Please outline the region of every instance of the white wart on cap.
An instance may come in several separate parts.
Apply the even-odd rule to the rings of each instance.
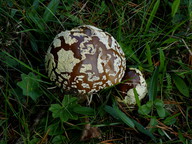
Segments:
[[[55,82],[57,86],[61,87],[67,91],[71,91],[75,93],[83,94],[96,92],[104,88],[111,86],[120,82],[125,72],[126,64],[125,55],[117,41],[108,33],[101,30],[93,26],[88,25],[84,25],[78,27],[71,30],[67,30],[60,33],[55,37],[50,47],[49,48],[45,58],[45,66],[51,81]]]
[[[136,89],[139,99],[140,100],[141,100],[146,96],[147,92],[147,84],[143,76],[143,75],[138,69],[134,68],[131,68],[127,69],[124,76],[122,80],[122,83],[118,85],[117,89],[118,89],[122,97],[123,98],[117,97],[117,99],[119,102],[123,102],[125,104],[131,105],[135,105],[136,103],[134,92],[134,88]]]

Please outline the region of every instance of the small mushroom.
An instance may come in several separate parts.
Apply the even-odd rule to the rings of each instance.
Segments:
[[[125,72],[126,64],[125,55],[117,41],[110,34],[99,29],[93,26],[87,25],[83,25],[72,29],[64,31],[58,34],[57,34],[47,52],[45,59],[45,66],[51,81],[55,82],[57,86],[62,87],[65,91],[69,91],[78,94],[88,94],[96,92],[104,88],[111,86],[120,82]]]
[[[122,83],[117,86],[117,88],[120,93],[122,97],[123,98],[117,97],[117,101],[126,104],[131,105],[135,105],[136,103],[134,92],[134,88],[136,89],[138,96],[139,100],[142,100],[145,96],[147,93],[147,84],[143,76],[143,75],[138,69],[134,68],[128,68],[126,71],[124,76],[122,80]]]

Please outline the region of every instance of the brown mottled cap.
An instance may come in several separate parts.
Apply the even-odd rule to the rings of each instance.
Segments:
[[[51,80],[55,82],[57,86],[61,87],[67,91],[73,91],[76,93],[83,94],[96,92],[103,88],[111,86],[120,82],[124,74],[126,65],[125,55],[117,41],[108,33],[101,30],[93,26],[88,25],[84,25],[76,28],[59,33],[54,39],[50,47],[49,48],[45,58],[45,66],[49,76]]]
[[[117,86],[117,88],[119,91],[122,97],[122,99],[118,98],[117,100],[124,103],[131,105],[136,103],[135,97],[133,89],[135,88],[138,94],[139,100],[143,99],[147,93],[147,84],[142,74],[138,69],[134,68],[131,68],[127,69],[124,76],[122,80],[122,83]]]

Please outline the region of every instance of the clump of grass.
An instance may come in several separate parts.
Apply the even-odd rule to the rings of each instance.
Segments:
[[[91,139],[83,143],[152,143],[156,142],[161,143],[190,143],[192,138],[191,106],[192,84],[192,71],[191,34],[192,4],[189,0],[183,1],[178,0],[168,1],[153,0],[147,1],[100,1],[86,0],[82,1],[74,0],[69,1],[61,0],[40,1],[20,0],[22,1],[9,0],[5,1],[0,1],[0,96],[0,143],[80,143],[81,132],[85,124],[82,119],[89,117],[92,126],[100,127],[102,135],[101,139]],[[57,88],[51,89],[54,85],[49,80],[45,71],[44,64],[44,57],[49,46],[56,34],[63,30],[70,29],[81,24],[87,24],[96,26],[110,33],[117,39],[126,55],[127,61],[127,67],[137,67],[143,72],[147,80],[149,92],[147,98],[131,109],[116,102],[114,97],[119,95],[115,88],[111,88],[100,92],[94,98],[94,102],[89,106],[80,106],[74,96],[65,95]],[[67,105],[66,98],[73,102],[73,106],[77,109],[62,109]],[[69,115],[65,114],[70,111]]]

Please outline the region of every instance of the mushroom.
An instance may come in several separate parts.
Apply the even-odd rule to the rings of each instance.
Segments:
[[[45,57],[45,64],[46,70],[51,81],[55,82],[57,86],[63,88],[66,92],[71,93],[77,94],[81,100],[98,91],[116,84],[120,83],[124,75],[126,67],[126,62],[125,55],[117,41],[110,34],[99,29],[93,26],[87,25],[83,25],[72,29],[64,31],[58,34],[57,34],[49,48]],[[85,125],[81,140],[85,140],[89,138],[99,137],[100,135],[99,131],[96,127],[92,128],[89,123]],[[88,122],[88,120],[85,121]]]
[[[122,80],[122,83],[117,86],[117,88],[120,93],[122,97],[123,98],[117,97],[117,101],[126,104],[131,105],[135,105],[136,103],[134,91],[134,87],[136,89],[138,96],[139,100],[142,100],[145,96],[147,93],[147,85],[146,81],[143,76],[143,75],[138,69],[134,68],[128,68],[126,71],[124,76]]]
[[[61,33],[57,34],[49,48],[46,55],[45,60],[45,64],[46,70],[51,81],[55,82],[57,86],[62,87],[66,91],[78,94],[91,94],[100,90],[104,88],[109,87],[120,82],[125,72],[126,64],[125,55],[117,41],[110,34],[99,29],[93,26],[87,25],[83,25],[70,30],[62,31]]]

